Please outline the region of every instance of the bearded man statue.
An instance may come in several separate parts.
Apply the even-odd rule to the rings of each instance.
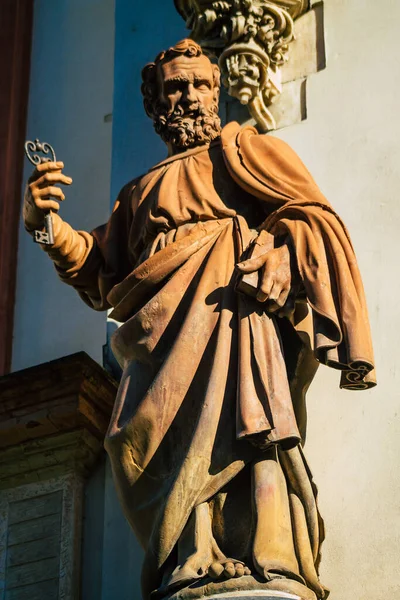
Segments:
[[[360,390],[374,385],[373,358],[363,287],[348,232],[296,154],[283,141],[231,122],[221,130],[218,114],[219,72],[193,40],[183,40],[143,69],[144,107],[168,148],[168,157],[122,189],[108,223],[89,232],[75,231],[56,214],[63,194],[57,184],[72,182],[61,171],[63,163],[40,164],[31,177],[25,196],[24,215],[27,231],[42,227],[45,211],[53,210],[54,245],[45,248],[62,280],[76,289],[83,300],[95,310],[113,309],[111,317],[122,323],[112,338],[112,348],[124,371],[105,443],[112,464],[114,479],[125,515],[145,551],[142,582],[143,598],[182,599],[209,597],[232,591],[273,590],[273,596],[320,600],[328,595],[317,574],[324,529],[317,507],[316,489],[302,450],[306,428],[305,394],[320,362],[341,372],[341,387]],[[256,285],[244,284],[251,273]]]

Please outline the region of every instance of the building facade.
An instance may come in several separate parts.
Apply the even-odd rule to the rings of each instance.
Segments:
[[[3,430],[12,437],[0,445],[5,475],[0,493],[2,512],[0,531],[0,600],[68,597],[60,595],[62,577],[69,597],[86,600],[139,599],[142,552],[121,513],[101,441],[115,390],[114,383],[95,366],[108,361],[107,339],[114,326],[104,314],[89,310],[72,290],[59,281],[49,260],[17,224],[23,188],[31,170],[16,144],[37,137],[52,144],[74,182],[61,209],[62,216],[75,228],[89,230],[106,221],[120,187],[165,157],[165,151],[143,109],[140,88],[142,67],[162,50],[188,34],[172,0],[155,0],[150,4],[141,0],[4,0],[1,9],[0,28],[5,42],[2,54],[8,66],[0,128],[7,145],[0,171],[2,252],[1,299],[3,370],[0,405]],[[308,395],[309,428],[306,452],[319,488],[320,506],[327,528],[320,577],[338,600],[359,600],[371,596],[378,600],[395,597],[400,589],[400,440],[398,342],[400,312],[397,307],[400,209],[397,196],[400,185],[400,162],[397,61],[400,51],[397,29],[400,7],[395,1],[353,0],[323,0],[323,15],[326,67],[307,79],[306,106],[301,120],[272,133],[293,146],[351,232],[366,291],[376,356],[378,387],[362,393],[339,390],[337,374],[321,366]],[[10,559],[10,547],[17,544],[21,514],[29,515],[29,527],[51,522],[50,527],[22,544],[32,544],[49,536],[55,548],[52,556]],[[51,430],[48,419],[40,416],[45,401],[53,406],[55,399],[47,399],[45,390],[55,384],[45,367],[52,360],[51,373],[66,383],[76,381],[68,393],[70,412]],[[67,444],[81,446],[83,437],[90,451],[83,456],[74,454],[65,469],[53,470],[45,455],[54,456],[54,446],[43,448],[45,441],[79,429],[79,436]],[[33,380],[42,383],[34,399],[35,419],[18,412]],[[9,464],[20,464],[34,441],[44,458],[15,470],[7,470]],[[17,429],[38,421],[42,430],[17,439]],[[68,530],[65,502],[71,502],[73,517]],[[75,550],[66,558],[67,536],[72,536]],[[89,415],[103,414],[102,423]],[[37,498],[47,497],[45,509]],[[19,97],[18,113],[12,117]],[[82,408],[83,397],[90,408]]]

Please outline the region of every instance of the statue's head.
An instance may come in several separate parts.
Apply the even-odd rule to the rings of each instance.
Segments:
[[[142,72],[142,91],[146,113],[152,118],[156,131],[166,143],[171,154],[193,147],[206,144],[219,136],[221,128],[218,113],[218,105],[220,85],[220,74],[218,66],[213,65],[197,43],[189,39],[184,39],[168,50],[160,53],[153,63],[146,65]]]

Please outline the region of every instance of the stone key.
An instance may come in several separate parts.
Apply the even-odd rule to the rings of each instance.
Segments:
[[[36,138],[34,142],[27,140],[24,146],[26,156],[31,163],[36,166],[42,163],[49,161],[57,162],[55,152],[52,146],[46,142],[42,143]],[[44,218],[44,227],[45,231],[35,230],[33,239],[37,243],[48,245],[53,245],[54,241],[53,226],[51,211],[49,211]],[[40,156],[36,153],[51,154],[51,158],[47,156]]]

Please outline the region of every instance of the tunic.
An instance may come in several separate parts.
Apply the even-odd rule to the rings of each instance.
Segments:
[[[271,546],[270,571],[287,572],[324,597],[317,573],[323,529],[316,505],[316,490],[299,444],[305,433],[304,395],[320,361],[342,371],[342,385],[362,389],[374,384],[372,350],[362,285],[347,231],[296,155],[278,139],[258,135],[251,127],[241,131],[232,123],[224,129],[221,141],[167,159],[122,189],[109,222],[88,234],[78,232],[88,245],[83,259],[60,261],[57,268],[62,279],[75,287],[85,302],[99,311],[113,306],[111,317],[123,323],[113,336],[112,348],[124,370],[106,441],[121,502],[130,523],[146,552],[143,580],[144,597],[176,576],[178,542],[195,508],[223,493],[240,498],[244,488],[249,499],[260,472],[259,467],[246,479],[250,466],[260,460],[263,447],[277,449],[270,463],[278,466],[276,493],[285,488],[285,505],[292,515],[288,553],[294,556],[278,565]],[[268,314],[260,303],[235,291],[237,265],[259,229],[270,231],[276,237],[290,235],[308,304],[299,304],[291,321]],[[234,544],[237,558],[248,560],[257,531],[253,530],[249,500],[250,527],[241,539],[213,532],[220,547],[229,556]],[[243,490],[233,485],[237,478]]]

